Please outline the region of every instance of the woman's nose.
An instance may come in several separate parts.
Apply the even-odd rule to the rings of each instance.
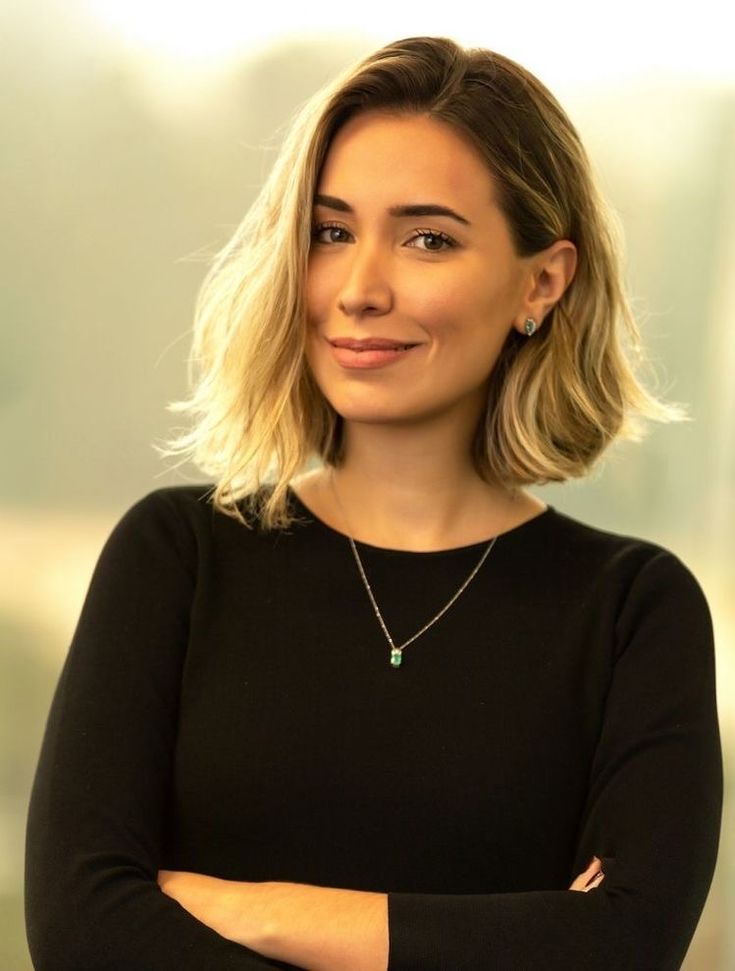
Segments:
[[[389,257],[380,251],[377,246],[366,247],[356,243],[349,247],[350,252],[343,267],[344,275],[338,293],[338,307],[348,316],[367,314],[372,315],[386,313],[391,309],[393,302],[393,292],[390,280]]]

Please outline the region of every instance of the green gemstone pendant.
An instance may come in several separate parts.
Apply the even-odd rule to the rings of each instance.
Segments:
[[[392,648],[391,652],[390,661],[391,665],[395,668],[400,667],[402,662],[402,654],[401,650],[396,648]]]

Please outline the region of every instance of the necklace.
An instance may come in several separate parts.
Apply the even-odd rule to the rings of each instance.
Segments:
[[[492,549],[497,539],[497,534],[491,539],[477,564],[459,588],[450,599],[435,616],[410,638],[400,645],[395,644],[387,628],[371,588],[350,530],[348,520],[336,490],[332,472],[329,477],[332,490],[347,527],[347,534],[359,572],[378,620],[390,647],[390,665],[396,669],[401,666],[403,650],[440,619],[456,601],[478,572]]]

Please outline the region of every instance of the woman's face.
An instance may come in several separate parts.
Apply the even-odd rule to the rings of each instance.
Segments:
[[[525,321],[523,296],[527,289],[528,262],[515,254],[507,221],[495,202],[492,178],[479,153],[446,125],[424,116],[398,116],[366,111],[350,120],[335,136],[324,163],[314,202],[313,229],[307,280],[308,339],[307,360],[323,394],[343,419],[360,422],[421,422],[449,412],[476,424],[484,408],[489,375],[511,327]],[[414,346],[407,350],[355,350],[335,348],[332,343],[371,340]]]

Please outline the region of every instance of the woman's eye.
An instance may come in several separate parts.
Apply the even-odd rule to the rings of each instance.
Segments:
[[[424,229],[415,231],[416,233],[406,245],[428,252],[442,252],[457,245],[445,232]],[[328,245],[348,242],[352,234],[344,227],[337,224],[323,223],[314,227],[312,231],[312,241],[317,244]],[[419,246],[415,245],[417,240],[425,240],[424,244]]]
[[[452,248],[456,245],[452,239],[447,234],[438,231],[424,230],[418,230],[416,234],[412,239],[411,243],[421,239],[426,240],[426,245],[417,247],[428,252],[442,252],[446,249]]]
[[[339,243],[346,242],[346,239],[350,234],[345,228],[338,225],[330,224],[321,224],[314,227],[312,234],[312,240],[317,243]]]

